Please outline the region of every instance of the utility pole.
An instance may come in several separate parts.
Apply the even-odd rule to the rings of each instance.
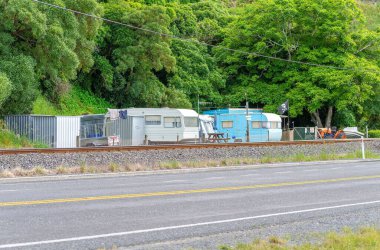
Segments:
[[[199,93],[198,95],[198,100],[197,104],[198,116],[200,111],[200,106]]]
[[[203,135],[204,131],[202,131],[202,128],[200,120],[200,106],[199,93],[198,96],[197,104],[198,114],[198,127],[199,131],[198,136],[199,138],[198,139],[200,144],[202,141],[202,133]]]
[[[288,131],[290,131],[290,103],[288,100],[288,112],[287,110],[288,114]],[[294,125],[293,128],[294,130]]]
[[[249,142],[250,140],[249,121],[248,117],[249,119],[249,105],[247,97],[247,95],[245,92],[246,102],[246,137],[247,135],[246,140],[246,142]]]

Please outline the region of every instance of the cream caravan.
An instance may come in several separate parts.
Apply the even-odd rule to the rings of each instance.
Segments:
[[[125,115],[135,117],[144,117],[144,141],[150,144],[165,143],[195,143],[199,141],[199,136],[198,113],[192,110],[184,109],[158,108],[127,108],[129,109],[109,110],[108,117],[112,117],[112,112],[117,116],[120,111],[125,112]]]

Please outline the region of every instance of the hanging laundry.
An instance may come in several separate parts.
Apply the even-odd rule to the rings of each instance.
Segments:
[[[122,119],[127,119],[127,112],[128,114],[127,110],[123,110],[119,111],[119,117]]]
[[[108,113],[111,120],[117,120],[119,117],[119,111],[116,109],[108,109]]]

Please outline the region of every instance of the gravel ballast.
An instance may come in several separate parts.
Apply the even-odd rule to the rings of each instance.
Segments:
[[[324,144],[311,144],[299,145],[251,147],[246,146],[234,147],[208,148],[180,149],[168,149],[140,151],[95,152],[85,153],[59,153],[55,154],[37,153],[33,153],[13,155],[0,155],[0,170],[19,168],[30,169],[36,167],[41,167],[49,169],[53,169],[59,167],[70,167],[86,165],[95,167],[108,165],[112,163],[121,165],[136,164],[146,165],[172,161],[185,162],[189,162],[211,160],[220,160],[232,158],[252,158],[259,159],[265,157],[274,157],[276,158],[302,154],[306,156],[320,155],[321,153],[330,154],[347,154],[356,152],[361,150],[361,142],[348,142],[346,143]],[[365,149],[380,155],[380,140],[365,141]]]

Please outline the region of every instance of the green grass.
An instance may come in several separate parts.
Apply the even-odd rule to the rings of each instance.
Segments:
[[[342,233],[337,233],[333,232],[325,235],[320,242],[314,243],[305,243],[298,245],[289,244],[287,241],[276,237],[271,237],[267,240],[256,240],[251,243],[247,244],[239,244],[233,247],[226,246],[222,246],[218,249],[225,250],[352,250],[361,249],[376,250],[380,249],[380,230],[373,228],[362,228],[362,229],[355,231],[349,229],[345,229]]]
[[[0,129],[0,148],[47,148],[47,145],[46,145],[42,143],[34,143],[30,142],[27,138],[18,136],[13,133],[12,132],[5,129]]]
[[[58,105],[54,105],[41,95],[37,99],[34,103],[32,114],[55,115],[72,115],[93,114],[106,113],[108,108],[112,108],[112,105],[103,99],[96,96],[89,92],[82,89],[78,86],[73,86],[69,93],[63,97]]]

